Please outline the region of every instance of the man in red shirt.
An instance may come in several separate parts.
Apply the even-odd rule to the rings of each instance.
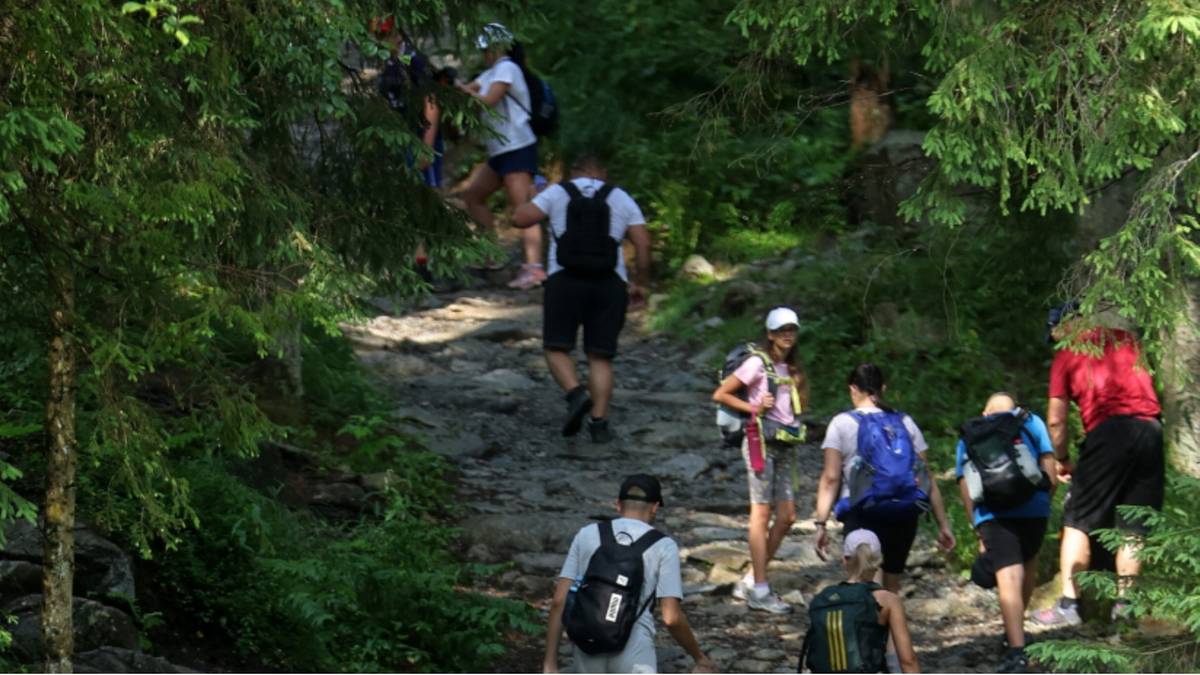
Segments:
[[[1115,527],[1137,536],[1148,532],[1144,523],[1124,519],[1117,511],[1117,505],[1139,505],[1162,509],[1164,486],[1163,432],[1159,418],[1161,410],[1151,377],[1139,363],[1141,349],[1135,336],[1124,330],[1097,327],[1084,330],[1055,321],[1074,308],[1060,308],[1050,316],[1054,340],[1076,333],[1073,347],[1084,349],[1085,354],[1063,349],[1056,354],[1050,372],[1047,424],[1057,463],[1058,481],[1070,484],[1064,504],[1064,526],[1060,551],[1062,596],[1054,607],[1033,614],[1033,622],[1044,625],[1079,625],[1078,590],[1072,576],[1088,569],[1090,562],[1090,533],[1098,529]],[[1116,555],[1119,594],[1140,569],[1136,544],[1127,544]],[[1068,416],[1071,402],[1078,404],[1086,434],[1075,465],[1070,461]],[[1115,619],[1124,615],[1124,604],[1119,600],[1112,613]],[[1082,319],[1073,318],[1066,321],[1073,324]]]

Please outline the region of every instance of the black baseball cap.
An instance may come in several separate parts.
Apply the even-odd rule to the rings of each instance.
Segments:
[[[620,487],[618,499],[623,501],[627,500],[642,501],[650,503],[657,503],[661,506],[665,506],[662,497],[661,485],[657,478],[648,474],[634,474],[625,478]],[[630,495],[631,488],[638,488],[642,494]]]

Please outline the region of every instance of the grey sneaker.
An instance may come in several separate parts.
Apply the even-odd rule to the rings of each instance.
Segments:
[[[741,601],[745,601],[752,590],[752,585],[747,583],[744,577],[735,582],[731,595],[735,599]]]
[[[777,594],[770,592],[760,595],[752,589],[746,594],[747,606],[751,609],[763,611],[775,614],[786,614],[792,612],[792,607],[788,604],[782,601]]]
[[[1056,603],[1050,608],[1035,612],[1030,616],[1031,623],[1039,626],[1050,627],[1072,627],[1082,625],[1083,621],[1078,612],[1078,604],[1064,607],[1061,601]]]

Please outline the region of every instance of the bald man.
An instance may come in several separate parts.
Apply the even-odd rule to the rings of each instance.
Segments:
[[[1054,482],[1048,477],[1055,475],[1053,451],[1046,425],[1041,418],[1018,407],[1013,397],[1004,391],[990,395],[982,412],[983,420],[973,420],[964,425],[964,438],[957,443],[956,470],[964,506],[978,537],[980,555],[974,570],[976,580],[990,584],[990,574],[994,572],[1008,649],[996,673],[1028,672],[1023,623],[1024,612],[1036,584],[1037,557],[1047,526]],[[1031,453],[1045,474],[1044,489],[1037,489],[1027,500],[1014,507],[996,510],[973,502],[964,475],[964,466],[969,460],[966,444],[968,426],[975,424],[982,426],[996,421],[1000,415],[1021,416],[1025,418],[1015,441],[1019,450]]]

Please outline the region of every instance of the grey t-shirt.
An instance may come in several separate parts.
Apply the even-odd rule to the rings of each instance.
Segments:
[[[849,498],[849,472],[852,459],[857,455],[858,433],[859,422],[848,411],[837,415],[831,420],[821,447],[837,449],[842,455],[842,477],[840,498]],[[928,445],[922,433],[910,416],[904,414],[903,422],[912,440],[914,451],[922,455],[928,450]],[[862,406],[855,410],[860,413],[869,414],[883,412],[876,406]]]
[[[639,602],[644,605],[653,593],[658,598],[670,597],[683,599],[678,545],[670,537],[664,537],[643,553],[644,579]],[[573,540],[559,576],[577,581],[582,579],[593,554],[600,548],[600,524],[591,524],[581,528]],[[626,518],[617,518],[612,521],[615,537],[618,543],[624,545],[631,544],[651,529],[651,525],[639,520]],[[652,611],[646,610],[638,619],[626,648],[633,646],[635,640],[648,640],[653,644],[655,626]]]

